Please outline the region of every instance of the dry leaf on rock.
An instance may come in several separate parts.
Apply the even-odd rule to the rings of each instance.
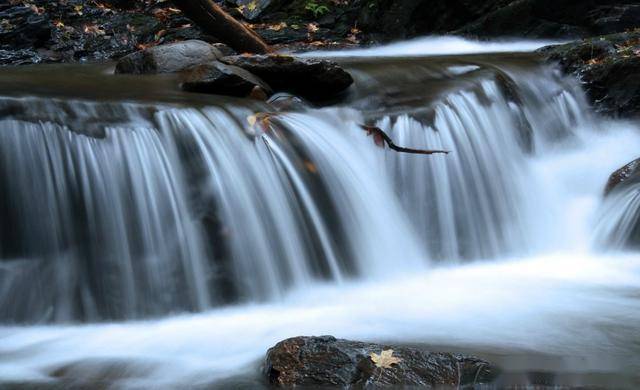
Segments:
[[[391,349],[382,351],[379,355],[375,353],[370,353],[370,357],[377,367],[385,369],[390,368],[394,364],[401,363],[402,359],[393,356],[393,351],[394,350]]]

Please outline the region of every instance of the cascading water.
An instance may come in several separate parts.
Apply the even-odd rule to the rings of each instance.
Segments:
[[[636,183],[613,193],[606,199],[601,207],[594,231],[594,240],[596,245],[599,249],[610,250],[623,250],[629,247],[638,247],[640,231],[640,185]]]
[[[66,384],[86,385],[107,375],[115,386],[136,387],[208,384],[237,373],[246,373],[269,345],[284,337],[307,333],[331,333],[338,336],[572,356],[574,360],[612,350],[617,359],[585,363],[580,369],[614,371],[620,355],[631,368],[640,367],[635,349],[624,342],[638,336],[627,324],[640,319],[640,304],[628,294],[640,286],[638,259],[633,255],[601,256],[591,249],[595,241],[601,246],[619,248],[637,220],[638,202],[634,186],[605,200],[599,211],[602,189],[609,173],[636,156],[640,143],[638,124],[603,120],[592,115],[579,86],[528,56],[406,58],[400,65],[392,60],[344,59],[356,78],[356,87],[345,106],[274,113],[269,105],[212,104],[87,102],[43,97],[4,97],[0,102],[0,233],[0,318],[6,325],[0,329],[0,382],[72,380]],[[450,151],[448,155],[417,156],[381,149],[359,126],[366,123],[382,128],[399,146]],[[135,320],[145,321],[78,325],[32,325],[36,323],[97,322]],[[109,371],[126,361],[127,374],[109,375]],[[579,323],[584,334],[572,332]]]

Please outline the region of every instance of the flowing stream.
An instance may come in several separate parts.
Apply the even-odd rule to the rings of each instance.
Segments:
[[[640,214],[637,185],[603,199],[604,186],[611,172],[640,155],[640,123],[606,120],[593,114],[579,85],[528,53],[513,53],[516,44],[490,44],[491,53],[473,54],[480,46],[464,41],[432,38],[378,49],[330,54],[351,71],[357,81],[345,102],[322,109],[298,101],[288,107],[176,92],[170,76],[137,79],[108,75],[109,68],[94,66],[47,66],[0,71],[0,291],[0,383],[131,388],[263,386],[259,364],[268,347],[289,336],[330,334],[346,338],[423,345],[442,350],[474,353],[499,363],[506,371],[501,383],[534,384],[541,379],[564,385],[612,385],[631,388],[640,385],[640,296],[640,257],[629,249]],[[448,155],[406,155],[382,148],[359,126],[366,123],[383,129],[400,146],[450,151]]]

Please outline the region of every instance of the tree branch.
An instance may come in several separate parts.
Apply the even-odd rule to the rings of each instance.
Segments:
[[[269,46],[263,41],[261,37],[252,30],[232,17],[211,0],[173,0],[173,3],[190,19],[206,32],[220,39],[238,52],[242,52],[258,54],[263,54],[271,51]]]
[[[431,150],[415,149],[398,146],[392,140],[384,131],[377,127],[373,126],[363,125],[359,126],[369,134],[374,136],[374,141],[378,146],[384,147],[384,143],[386,143],[390,149],[398,152],[412,154],[432,155],[433,154],[449,154],[451,151],[439,150]]]

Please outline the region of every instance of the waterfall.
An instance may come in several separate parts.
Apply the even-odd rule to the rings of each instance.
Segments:
[[[629,247],[638,248],[640,236],[640,184],[632,184],[615,191],[606,198],[600,208],[599,213],[594,231],[594,243],[597,248],[603,250],[623,250]]]
[[[439,263],[503,258],[557,250],[567,234],[570,217],[562,210],[571,200],[545,186],[545,164],[553,162],[558,150],[579,150],[602,132],[602,124],[592,118],[580,88],[548,67],[497,67],[478,62],[465,66],[436,62],[426,67],[418,63],[407,83],[426,77],[460,78],[461,83],[428,92],[416,106],[385,90],[401,103],[387,113],[369,107],[390,77],[390,70],[353,68],[359,83],[349,106],[271,113],[273,108],[263,103],[244,107],[231,104],[186,108],[176,104],[109,103],[39,98],[1,98],[0,111],[7,113],[0,122],[0,319],[5,322],[56,322],[121,320],[163,316],[177,312],[198,312],[222,305],[280,300],[289,292],[328,282],[342,284],[355,279],[381,280],[400,274],[418,272]],[[409,155],[378,147],[359,125],[372,123],[390,135],[397,144],[416,148],[448,150],[449,155]],[[607,227],[608,235],[626,235],[632,220]],[[625,194],[625,209],[637,210],[637,195]],[[616,204],[610,212],[631,217]]]

